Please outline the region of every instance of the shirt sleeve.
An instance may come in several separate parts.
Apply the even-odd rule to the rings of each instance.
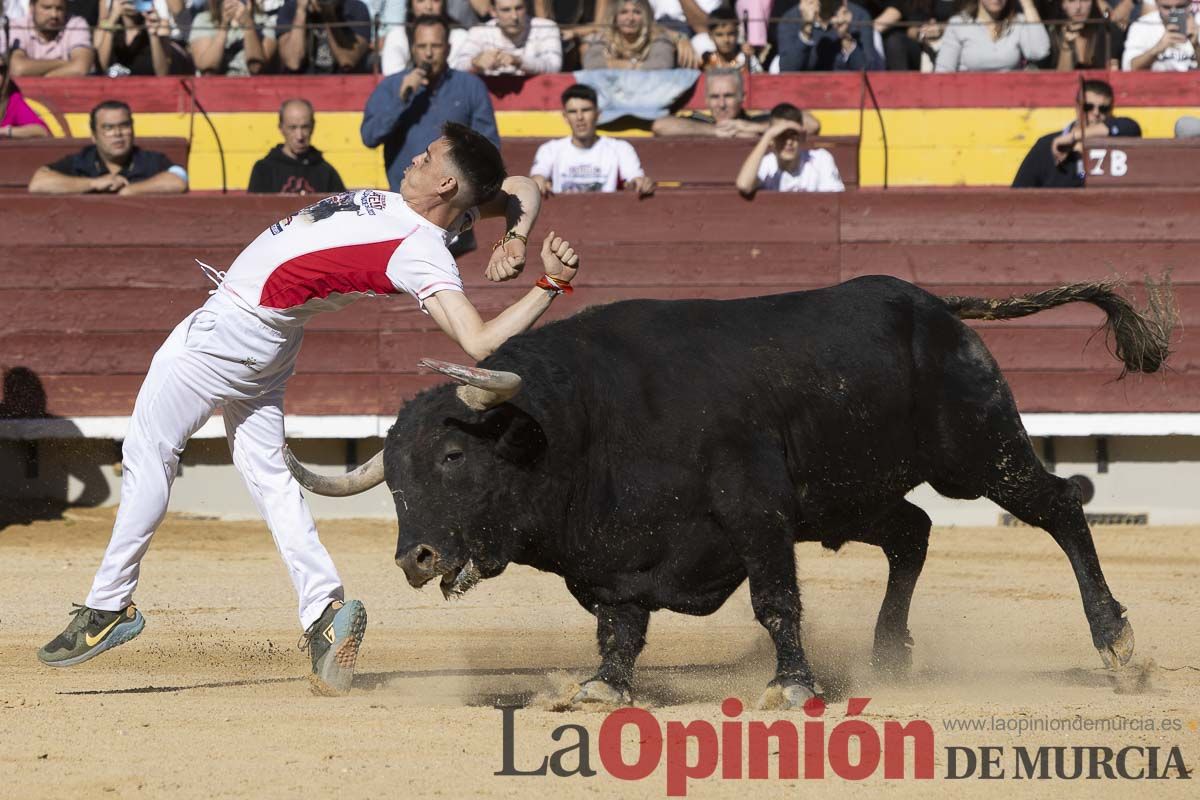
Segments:
[[[199,13],[193,18],[192,25],[188,37],[189,44],[212,37],[215,35],[211,14],[207,10]]]
[[[78,167],[79,154],[73,154],[64,157],[50,164],[46,165],[48,169],[61,174],[71,176],[80,176],[83,174]]]
[[[276,36],[279,37],[289,32],[293,24],[296,10],[296,0],[286,0],[279,12],[276,18],[275,27]],[[195,23],[193,23],[193,28],[195,27]]]
[[[408,68],[409,56],[409,48],[406,28],[401,26],[390,31],[386,36],[381,56],[382,60],[382,71],[384,76],[389,76],[403,71]]]
[[[486,46],[485,40],[488,32],[486,26],[475,26],[468,31],[460,47],[453,51],[447,62],[452,69],[468,72],[472,71],[472,61],[482,53]]]
[[[1142,137],[1142,131],[1139,124],[1134,119],[1117,117],[1110,120],[1110,135],[1115,136]]]
[[[618,160],[618,173],[621,180],[626,181],[644,176],[644,172],[634,147],[628,142],[618,142],[617,156]]]
[[[369,41],[371,37],[371,16],[368,7],[360,0],[345,0],[343,13],[351,31],[357,36]]]
[[[960,33],[961,25],[952,20],[946,27],[935,62],[935,72],[957,72],[960,68],[960,60],[963,44]]]
[[[529,175],[537,175],[548,179],[553,177],[554,160],[552,143],[548,141],[540,145],[536,151],[532,166]]]
[[[818,186],[817,191],[828,192],[842,192],[845,188],[840,176],[835,160],[830,152],[824,150],[818,151]]]
[[[522,52],[522,70],[527,74],[557,73],[562,67],[562,45],[561,36],[558,26],[550,20],[538,18],[531,20],[530,32],[525,46]]]
[[[64,43],[68,54],[81,47],[92,50],[92,39],[89,27],[82,17],[75,16],[69,19],[64,29]]]
[[[1122,70],[1128,71],[1132,70],[1132,61],[1146,53],[1155,43],[1158,39],[1146,35],[1146,32],[1152,30],[1149,26],[1134,22],[1128,30],[1123,52],[1121,66]]]
[[[772,188],[769,183],[778,175],[778,170],[777,159],[773,153],[767,153],[760,162],[757,174],[758,188]]]
[[[453,259],[441,243],[432,241],[432,234],[423,233],[406,238],[396,249],[387,268],[387,276],[394,286],[414,297],[422,311],[426,311],[424,301],[439,291],[463,291],[462,281]]]

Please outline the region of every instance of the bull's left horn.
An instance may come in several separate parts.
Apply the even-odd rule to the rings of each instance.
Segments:
[[[286,444],[283,451],[286,464],[289,470],[302,487],[316,494],[334,497],[345,497],[363,492],[381,483],[384,479],[383,451],[381,450],[369,460],[354,470],[339,476],[324,476],[310,471],[295,458]]]
[[[464,385],[458,388],[457,395],[462,402],[470,408],[477,411],[483,411],[507,401],[519,393],[521,386],[521,377],[516,373],[465,366],[434,359],[422,359],[418,364],[448,376]]]

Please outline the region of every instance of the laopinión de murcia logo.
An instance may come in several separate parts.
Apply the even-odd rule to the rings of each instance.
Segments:
[[[1000,780],[1137,780],[1192,779],[1179,745],[1114,747],[1092,745],[1012,746],[944,746],[941,773],[935,767],[937,747],[933,725],[924,720],[870,722],[860,718],[871,699],[849,698],[844,721],[826,724],[826,704],[817,697],[807,703],[797,723],[791,716],[770,720],[741,720],[744,706],[737,698],[727,698],[720,707],[724,718],[718,725],[706,720],[659,720],[650,710],[634,707],[620,708],[606,715],[595,737],[583,724],[569,723],[554,728],[540,755],[521,762],[517,757],[518,706],[496,706],[502,717],[502,766],[493,775],[508,777],[592,778],[601,771],[619,780],[642,781],[665,765],[665,794],[672,797],[687,796],[690,780],[862,780],[880,775],[886,780]],[[1181,723],[1163,730],[1184,730]]]

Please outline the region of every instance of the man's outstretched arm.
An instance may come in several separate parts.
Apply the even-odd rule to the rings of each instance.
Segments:
[[[534,288],[519,300],[507,308],[490,321],[484,322],[475,308],[463,293],[455,291],[438,292],[425,300],[425,308],[437,324],[476,361],[482,360],[491,354],[510,337],[528,330],[550,306],[557,293],[541,288]],[[577,272],[579,259],[569,242],[551,232],[544,241],[541,255],[547,276],[561,283],[571,281]]]
[[[503,182],[501,190],[493,200],[479,207],[480,216],[484,218],[502,216],[506,219],[506,233],[510,232],[528,238],[540,212],[542,195],[537,183],[530,178],[522,176],[510,176]],[[494,282],[503,282],[519,275],[525,264],[527,248],[524,240],[513,238],[493,250],[485,273],[488,279]]]

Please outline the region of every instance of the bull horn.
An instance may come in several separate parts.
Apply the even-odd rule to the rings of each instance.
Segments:
[[[469,367],[434,359],[422,359],[418,364],[448,376],[462,384],[457,390],[457,395],[464,404],[476,411],[484,411],[511,399],[520,391],[522,379],[517,373],[490,370],[476,367]]]
[[[299,463],[286,444],[283,451],[286,464],[289,470],[302,487],[318,495],[337,497],[343,497],[357,494],[376,486],[384,480],[383,451],[382,449],[369,460],[354,470],[339,476],[328,476],[320,475],[309,470]]]

